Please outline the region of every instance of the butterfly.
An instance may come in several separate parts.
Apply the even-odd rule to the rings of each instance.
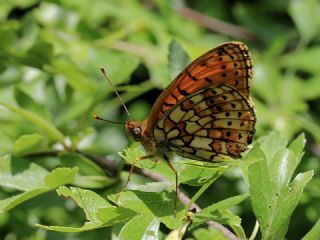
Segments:
[[[183,157],[195,160],[211,162],[219,161],[219,156],[227,156],[238,157],[247,147],[251,143],[255,131],[254,127],[256,122],[253,103],[249,95],[252,76],[252,63],[248,48],[243,42],[227,42],[203,54],[186,67],[160,95],[153,106],[148,119],[141,121],[130,120],[125,123],[126,130],[131,137],[142,144],[148,155],[137,158],[132,165],[128,179],[124,187],[125,188],[130,179],[136,161],[151,158],[160,158],[165,160],[176,175],[176,191],[178,183],[178,175],[169,158],[169,153],[173,152]]]

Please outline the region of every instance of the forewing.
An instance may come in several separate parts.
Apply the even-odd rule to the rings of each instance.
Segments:
[[[238,42],[230,42],[219,46],[207,52],[198,58],[185,68],[183,72],[177,76],[177,77],[158,98],[152,109],[148,122],[147,132],[151,132],[157,122],[165,113],[179,102],[188,96],[202,89],[223,84],[230,86],[237,90],[244,96],[248,98],[252,71],[252,65],[251,58],[249,54],[248,48],[245,44]]]
[[[254,132],[254,127],[256,120],[253,107],[248,99],[240,92],[232,87],[224,85],[213,87],[209,87],[201,90],[187,97],[164,114],[156,124],[153,132],[156,142],[160,143],[184,157],[205,161],[214,161],[214,157],[219,154],[233,156],[239,156],[241,152],[247,149],[247,145],[251,143]]]

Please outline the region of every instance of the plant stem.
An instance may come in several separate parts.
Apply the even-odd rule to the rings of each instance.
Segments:
[[[259,229],[259,223],[260,222],[256,221],[253,231],[249,239],[250,240],[254,240],[255,239]]]
[[[195,195],[191,198],[189,202],[186,206],[185,209],[186,213],[187,215],[187,213],[190,209],[193,203],[195,203],[195,202],[207,189],[214,181],[222,175],[223,171],[220,171],[216,176],[209,181],[204,184]]]

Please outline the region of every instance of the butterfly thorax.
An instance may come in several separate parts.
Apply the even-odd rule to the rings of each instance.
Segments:
[[[156,153],[157,148],[155,145],[155,141],[154,141],[152,136],[149,136],[148,132],[147,134],[147,120],[141,121],[129,120],[131,121],[127,121],[125,125],[127,131],[130,137],[135,141],[140,142],[148,153],[156,155],[155,151]]]

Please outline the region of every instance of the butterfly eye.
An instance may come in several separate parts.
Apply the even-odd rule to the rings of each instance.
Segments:
[[[141,132],[141,128],[139,127],[135,127],[135,129],[134,127],[132,131],[135,136],[140,136]]]

